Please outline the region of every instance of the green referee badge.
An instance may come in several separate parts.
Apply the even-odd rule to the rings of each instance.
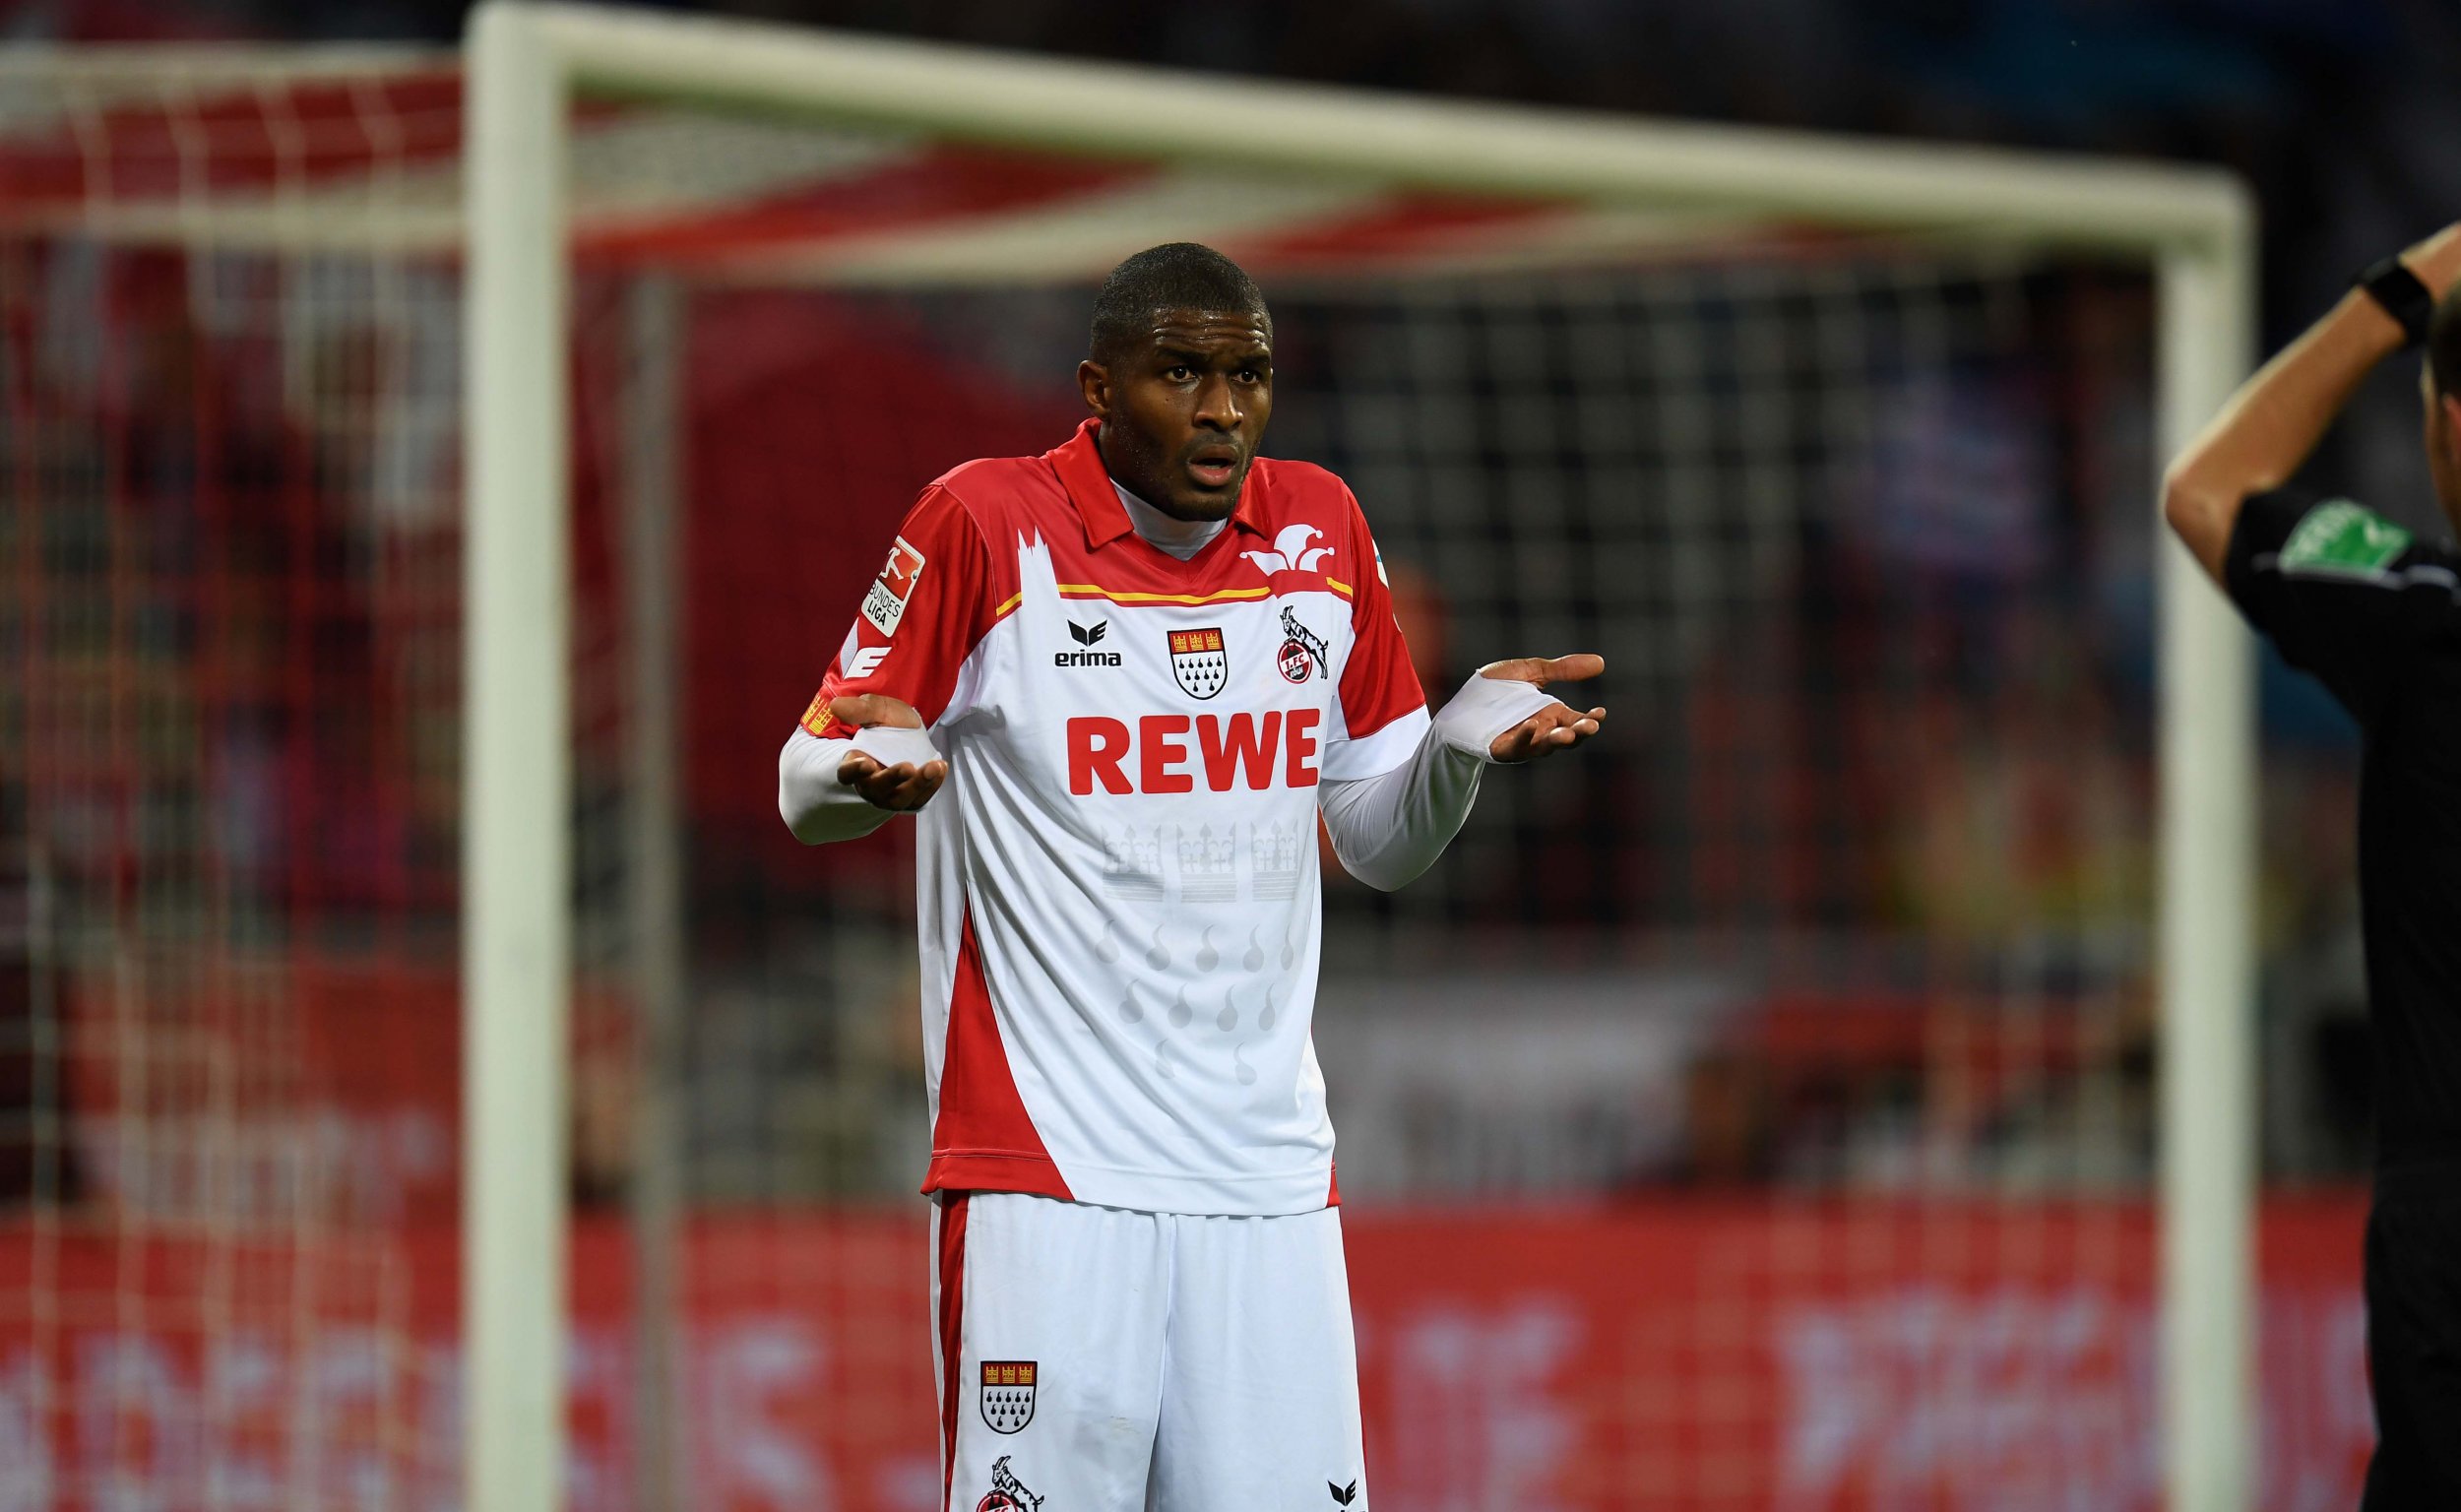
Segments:
[[[2279,564],[2283,571],[2368,577],[2380,574],[2411,544],[2411,533],[2349,500],[2335,499],[2318,504],[2303,516],[2279,552]]]

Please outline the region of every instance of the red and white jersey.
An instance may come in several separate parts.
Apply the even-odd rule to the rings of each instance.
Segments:
[[[1091,420],[1064,446],[1038,457],[975,461],[936,480],[910,514],[803,724],[823,739],[852,735],[826,713],[838,695],[880,691],[915,706],[949,764],[948,782],[918,817],[918,910],[933,1154],[923,1189],[1016,1191],[1147,1211],[1231,1215],[1291,1214],[1334,1204],[1333,1134],[1309,1033],[1319,963],[1318,783],[1378,776],[1409,761],[1429,724],[1357,502],[1337,476],[1306,463],[1256,460],[1230,525],[1184,563],[1138,536],[1102,463]]]

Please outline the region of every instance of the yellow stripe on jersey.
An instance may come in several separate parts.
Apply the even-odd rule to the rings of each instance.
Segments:
[[[1110,590],[1099,586],[1061,584],[1056,587],[1062,598],[1096,598],[1122,604],[1159,603],[1195,606],[1230,600],[1248,600],[1266,598],[1273,592],[1268,588],[1227,590],[1208,595],[1172,595]]]
[[[1274,590],[1263,588],[1227,590],[1208,595],[1174,595],[1116,590],[1086,584],[1056,584],[1059,595],[1065,598],[1097,598],[1122,604],[1153,603],[1198,606],[1221,601],[1253,600],[1270,597]],[[1021,605],[1023,590],[997,604],[993,612],[995,621],[1005,617]],[[1323,580],[1327,587],[1346,598],[1355,596],[1353,586],[1328,577]]]

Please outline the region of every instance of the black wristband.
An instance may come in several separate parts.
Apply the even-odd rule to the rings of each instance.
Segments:
[[[2395,255],[2371,265],[2357,275],[2353,284],[2364,290],[2404,329],[2407,345],[2416,347],[2426,341],[2435,301],[2423,283]]]

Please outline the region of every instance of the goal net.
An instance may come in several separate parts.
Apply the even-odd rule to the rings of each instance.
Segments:
[[[1241,260],[1274,302],[1280,381],[1269,451],[1333,467],[1362,499],[1431,700],[1495,656],[1599,650],[1609,733],[1575,758],[1494,778],[1445,860],[1395,896],[1327,876],[1327,969],[1316,1029],[1338,1126],[1374,1494],[1445,1508],[2153,1508],[2171,1477],[2198,1509],[2347,1497],[2367,1442],[2339,1205],[2267,1215],[2263,1473],[2240,1464],[2244,1243],[2232,874],[2156,933],[2179,842],[2237,824],[2238,653],[2202,600],[2164,604],[2150,489],[2162,450],[2242,355],[2235,198],[2196,176],[1990,163],[2036,210],[1959,198],[1972,164],[1509,115],[1453,146],[1428,108],[573,11],[488,12],[490,57],[304,51],[12,56],[0,76],[0,1507],[446,1507],[619,1509],[938,1507],[909,838],[803,850],[776,820],[773,762],[919,486],[968,457],[1045,451],[1069,432],[1092,284],[1128,251],[1198,238]],[[1251,159],[1071,125],[1055,97],[1095,86],[1268,121]],[[2209,782],[2183,806],[2160,780],[2204,696]],[[2223,1299],[2183,1328],[2158,1236]],[[2166,1400],[2156,1364],[2166,1338],[2220,1373]],[[2163,703],[2165,646],[2222,685]]]

